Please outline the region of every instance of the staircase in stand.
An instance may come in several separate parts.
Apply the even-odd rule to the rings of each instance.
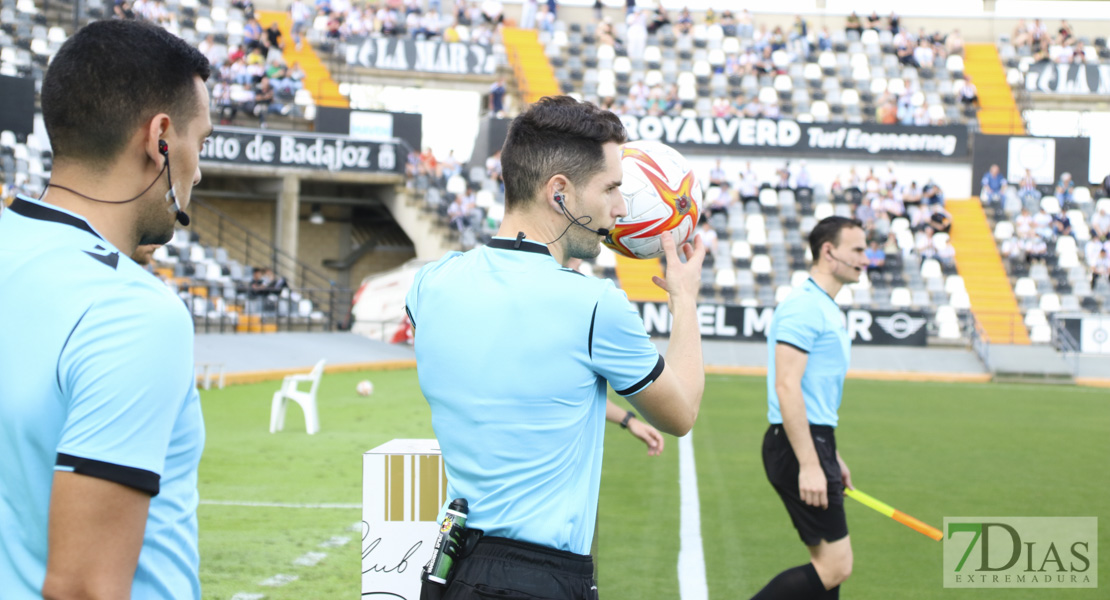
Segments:
[[[980,109],[977,116],[982,133],[991,134],[1024,135],[1026,131],[1021,114],[1017,107],[1012,90],[1007,82],[1005,72],[996,47],[992,44],[968,44],[965,48],[964,70],[976,87],[980,103]]]
[[[1030,341],[1019,307],[980,200],[976,196],[966,200],[947,200],[946,208],[952,216],[953,224],[949,240],[956,252],[956,264],[959,274],[963,277],[970,300],[972,313],[984,328],[991,343],[1029,345]]]
[[[302,38],[301,48],[297,49],[293,41],[291,29],[291,17],[287,12],[271,11],[258,11],[256,14],[262,27],[267,28],[273,23],[277,23],[281,32],[284,45],[283,58],[288,66],[298,63],[305,73],[304,89],[309,90],[317,106],[346,108],[350,105],[347,98],[340,94],[338,85],[332,78],[330,72],[306,38]]]

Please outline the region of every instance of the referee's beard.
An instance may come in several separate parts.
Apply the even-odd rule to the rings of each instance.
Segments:
[[[600,254],[601,236],[571,224],[572,229],[567,234],[565,238],[565,252],[566,258],[576,258],[586,260],[594,259]]]
[[[159,244],[166,244],[173,238],[176,214],[171,209],[174,205],[164,200],[164,192],[142,199],[142,208],[137,218],[136,226],[138,235],[138,245]]]

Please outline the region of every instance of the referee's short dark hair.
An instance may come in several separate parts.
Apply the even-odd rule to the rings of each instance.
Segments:
[[[210,62],[198,50],[160,26],[136,20],[102,20],[88,24],[66,40],[50,64],[42,84],[41,99],[44,121],[55,158],[75,160],[104,166],[115,159],[140,126],[159,113],[167,113],[178,127],[185,127],[196,114],[197,98],[194,76],[207,81],[211,71]]]
[[[575,185],[581,185],[604,168],[602,146],[610,141],[619,144],[626,142],[626,132],[620,120],[615,114],[588,103],[580,102],[568,96],[548,96],[541,99],[512,121],[502,149],[501,161],[507,211],[519,208],[531,202],[538,190],[554,175],[562,174]]]
[[[819,260],[821,247],[827,242],[831,242],[835,246],[839,244],[841,231],[850,228],[863,228],[862,222],[857,219],[835,216],[831,216],[823,219],[816,225],[810,233],[808,239],[814,263]]]

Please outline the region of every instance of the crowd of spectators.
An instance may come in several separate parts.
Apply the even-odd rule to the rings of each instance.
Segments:
[[[495,0],[487,0],[481,3],[464,0],[446,1],[446,8],[443,0],[410,0],[375,3],[353,4],[347,0],[316,0],[313,6],[306,0],[294,0],[289,9],[293,20],[296,43],[300,43],[301,35],[319,19],[324,23],[324,38],[347,43],[371,36],[410,37],[414,39],[439,39],[449,42],[472,42],[489,45],[496,39],[504,19],[502,4]]]
[[[947,269],[955,266],[955,249],[946,241],[953,225],[951,214],[946,210],[944,192],[934,180],[930,179],[923,184],[899,178],[892,163],[888,163],[885,169],[868,168],[866,172],[851,166],[846,173],[836,176],[828,187],[829,198],[833,203],[850,206],[850,215],[863,223],[869,244],[868,254],[875,271],[880,272],[887,253],[901,251],[895,236],[894,219],[904,218],[914,238],[913,249],[919,259],[935,258]],[[772,180],[760,180],[749,161],[735,178],[729,178],[718,160],[716,166],[710,170],[704,211],[708,222],[717,214],[727,214],[733,204],[758,202],[761,188],[768,187],[778,190],[812,190],[815,185],[804,159],[793,166],[788,162],[776,170]]]
[[[1085,45],[1083,41],[1075,36],[1073,28],[1067,20],[1062,20],[1055,33],[1049,31],[1039,18],[1029,22],[1023,19],[1018,21],[1009,43],[1033,56],[1036,62],[1074,63],[1093,62],[1098,60],[1098,50]]]

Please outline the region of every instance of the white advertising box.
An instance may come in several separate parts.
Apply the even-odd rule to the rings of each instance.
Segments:
[[[418,600],[420,589],[420,572],[432,555],[432,548],[438,531],[436,517],[447,495],[447,481],[437,439],[395,439],[363,454],[363,516],[361,589],[363,598],[388,598],[392,600]]]

